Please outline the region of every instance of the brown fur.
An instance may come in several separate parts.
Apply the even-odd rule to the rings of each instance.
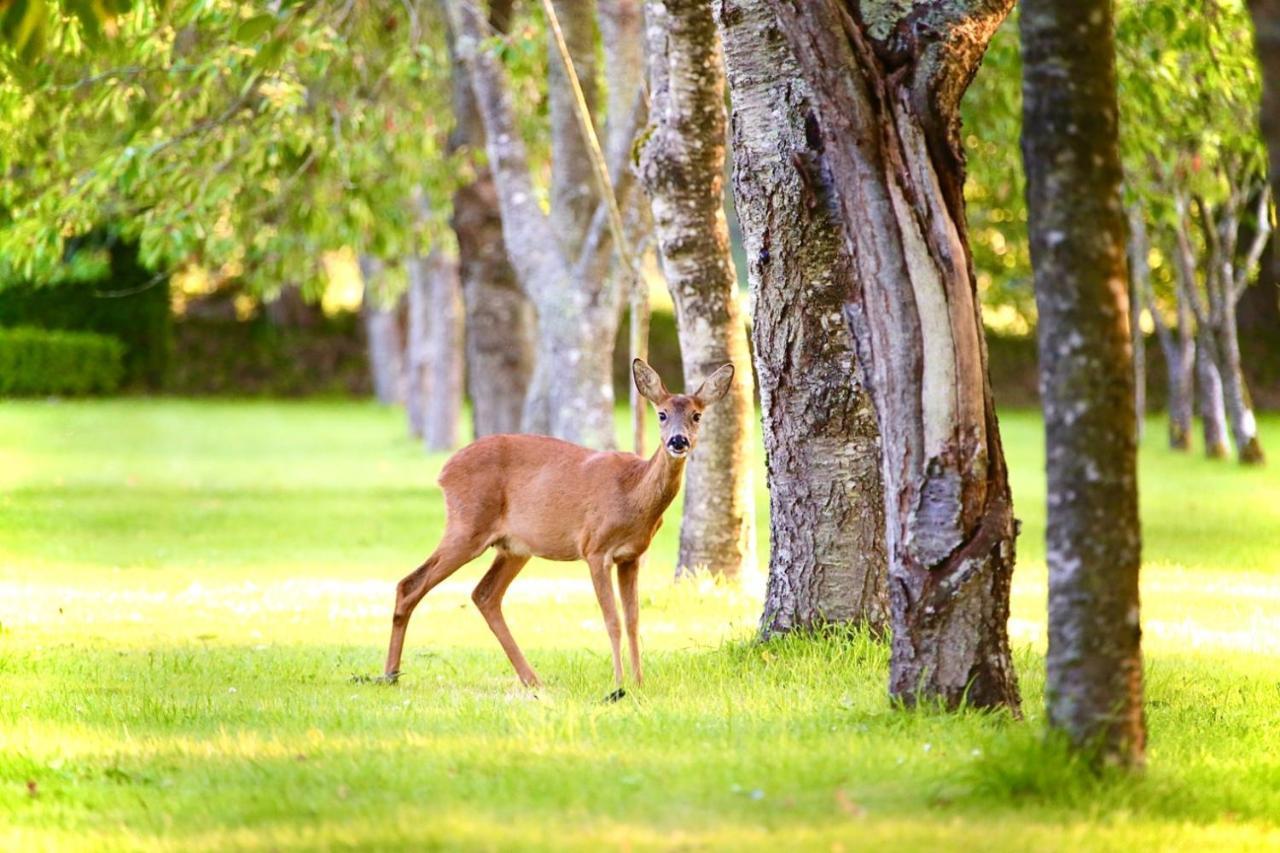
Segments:
[[[702,410],[727,392],[734,370],[728,365],[718,370],[692,395],[671,395],[651,367],[637,359],[633,366],[637,388],[659,409],[661,445],[648,461],[632,453],[590,450],[558,439],[532,435],[499,435],[482,438],[456,453],[443,468],[439,481],[445,495],[447,514],[445,535],[430,558],[398,584],[392,631],[384,678],[397,678],[407,624],[416,605],[429,590],[492,546],[497,552],[494,562],[471,596],[525,685],[539,681],[508,630],[500,607],[507,588],[532,555],[559,561],[586,560],[612,645],[615,680],[619,687],[623,680],[618,612],[609,571],[616,564],[629,641],[632,676],[638,684],[642,679],[638,642],[638,560],[647,550],[666,510],[678,492],[686,458],[695,445]],[[678,457],[668,449],[671,441],[687,440],[687,450]]]

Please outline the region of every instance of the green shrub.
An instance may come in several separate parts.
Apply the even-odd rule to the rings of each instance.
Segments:
[[[0,328],[0,396],[71,395],[112,392],[119,386],[123,373],[124,345],[118,340],[109,336],[86,332],[60,331],[20,327],[16,328]]]

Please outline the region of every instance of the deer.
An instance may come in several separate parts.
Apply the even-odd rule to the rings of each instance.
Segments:
[[[434,553],[397,584],[389,647],[382,682],[397,682],[407,627],[414,609],[430,590],[491,547],[497,554],[471,596],[524,686],[537,687],[541,682],[518,646],[503,617],[502,602],[507,589],[532,556],[555,561],[586,561],[611,645],[615,690],[605,698],[614,702],[625,696],[619,619],[611,574],[615,566],[628,640],[632,680],[639,686],[643,681],[638,635],[638,567],[681,485],[686,460],[696,447],[703,410],[726,395],[735,374],[733,364],[724,364],[705,379],[693,394],[671,394],[654,368],[637,357],[631,365],[637,391],[657,409],[661,440],[650,459],[633,453],[593,450],[548,436],[507,434],[482,437],[455,453],[444,465],[438,480],[446,502],[446,529]]]

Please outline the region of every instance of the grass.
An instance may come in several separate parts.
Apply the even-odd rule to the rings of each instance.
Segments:
[[[351,683],[381,667],[394,582],[429,552],[442,524],[442,502],[432,483],[443,459],[420,454],[393,412],[351,403],[238,403],[128,400],[0,405],[0,849],[589,848],[798,848],[1275,849],[1280,837],[1280,475],[1165,451],[1159,421],[1151,421],[1142,457],[1146,565],[1143,586],[1150,736],[1149,770],[1138,778],[1089,777],[1043,731],[1044,596],[1042,451],[1038,418],[1009,412],[1002,422],[1022,533],[1011,624],[1028,717],[895,711],[885,700],[887,650],[867,637],[845,634],[753,644],[761,579],[731,590],[706,582],[671,584],[679,515],[674,507],[641,575],[647,684],[616,706],[599,702],[610,686],[607,645],[583,565],[533,563],[511,589],[508,620],[546,685],[536,696],[521,688],[467,596],[482,567],[469,566],[426,598],[410,628],[405,677],[395,688]],[[767,553],[763,475],[758,476],[761,555]],[[1280,436],[1280,418],[1263,419],[1262,436]]]

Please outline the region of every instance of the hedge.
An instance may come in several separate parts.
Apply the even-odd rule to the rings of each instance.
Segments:
[[[87,332],[75,332],[19,327],[15,328],[0,328],[0,396],[78,395],[96,393],[110,393],[118,388],[123,374],[124,345],[113,337]]]

